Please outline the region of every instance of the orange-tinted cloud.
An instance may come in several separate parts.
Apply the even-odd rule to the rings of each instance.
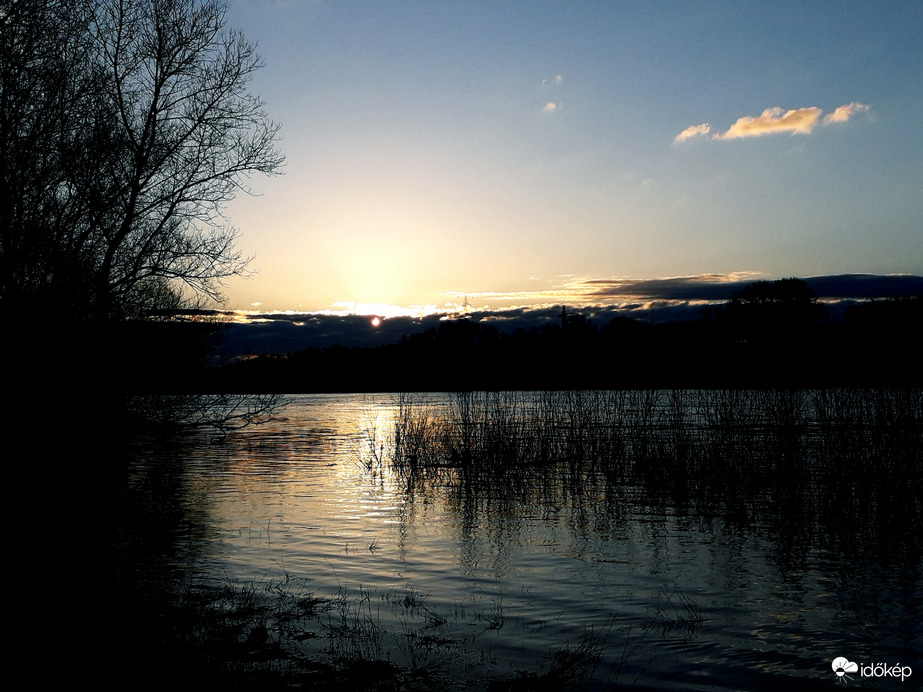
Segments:
[[[827,115],[823,118],[823,124],[845,122],[855,113],[868,111],[870,107],[868,104],[853,102],[851,103],[837,107],[834,112]]]
[[[768,108],[758,117],[745,116],[738,119],[726,133],[714,135],[716,139],[730,139],[760,136],[780,132],[789,132],[793,134],[807,134],[811,132],[817,123],[822,112],[820,108],[810,107],[784,111],[781,107]]]
[[[674,142],[683,142],[693,137],[708,134],[710,131],[710,125],[706,122],[701,124],[688,127],[680,133],[674,138]]]
[[[760,136],[780,132],[787,132],[793,134],[810,134],[819,123],[824,125],[848,121],[856,113],[868,111],[871,106],[861,103],[854,102],[837,107],[834,111],[821,119],[822,110],[817,107],[807,107],[785,111],[780,107],[767,108],[761,115],[740,117],[726,132],[713,134],[711,139],[734,139]],[[706,123],[687,127],[674,138],[674,142],[683,142],[693,137],[707,135],[710,131],[710,126]]]

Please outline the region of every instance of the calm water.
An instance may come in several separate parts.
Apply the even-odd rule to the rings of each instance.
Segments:
[[[871,689],[920,689],[923,673],[920,641],[923,604],[919,511],[899,528],[815,517],[814,512],[836,512],[837,500],[785,509],[752,504],[737,509],[649,492],[639,485],[588,478],[572,484],[547,471],[519,484],[466,486],[447,474],[415,482],[370,463],[369,449],[380,451],[391,439],[399,399],[389,395],[307,395],[295,397],[280,420],[223,438],[203,437],[168,445],[138,440],[129,484],[139,506],[162,506],[158,540],[136,549],[138,573],[176,576],[179,580],[239,584],[294,583],[331,606],[317,613],[313,635],[302,642],[306,655],[352,654],[430,670],[449,688],[513,677],[523,670],[540,675],[554,665],[556,653],[590,647],[601,656],[586,680],[590,688],[629,684],[640,688],[735,689],[830,686],[840,682],[830,665],[839,655],[857,663],[910,666],[911,678],[863,677],[859,671],[844,680]],[[854,486],[842,503],[866,502]],[[443,400],[431,396],[428,410],[439,411]]]

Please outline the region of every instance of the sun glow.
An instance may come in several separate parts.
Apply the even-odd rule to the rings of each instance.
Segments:
[[[311,312],[311,314],[344,316],[349,315],[362,315],[372,317],[378,320],[380,325],[381,320],[396,317],[423,317],[435,314],[439,314],[459,308],[455,303],[447,303],[442,306],[437,306],[433,304],[423,305],[412,305],[404,306],[386,303],[377,303],[342,301],[336,301],[330,308]]]

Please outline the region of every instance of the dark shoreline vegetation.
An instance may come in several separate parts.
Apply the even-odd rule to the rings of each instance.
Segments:
[[[505,333],[490,323],[448,318],[437,328],[405,336],[396,343],[372,347],[318,347],[292,353],[220,360],[223,323],[211,320],[195,321],[165,317],[150,321],[20,323],[17,338],[4,342],[5,359],[40,387],[64,392],[81,388],[99,393],[103,409],[118,400],[204,394],[260,394],[271,393],[661,388],[894,387],[923,385],[923,369],[919,362],[917,326],[923,323],[923,296],[863,302],[849,307],[842,322],[823,322],[823,306],[812,298],[805,304],[811,319],[799,319],[798,311],[773,312],[775,306],[709,306],[699,320],[651,325],[621,316],[599,326],[573,309],[563,314],[560,323]],[[119,404],[112,413],[125,413],[126,407]]]
[[[800,279],[753,283],[725,305],[704,307],[701,320],[650,325],[623,316],[598,326],[577,311],[562,309],[561,323],[507,333],[488,323],[475,323],[464,319],[448,320],[437,328],[405,336],[398,343],[368,348],[312,348],[299,352],[242,359],[222,367],[204,369],[189,380],[206,390],[258,392],[364,392],[645,388],[825,387],[848,386],[918,386],[923,384],[923,370],[919,363],[916,325],[923,324],[923,297],[912,297],[864,302],[849,307],[842,322],[824,322],[824,308]]]
[[[797,570],[819,551],[841,555],[839,597],[872,619],[881,599],[912,599],[923,566],[923,391],[919,388],[584,390],[528,392],[464,392],[449,396],[447,405],[423,394],[401,395],[393,430],[365,429],[365,452],[359,461],[372,483],[379,477],[396,478],[409,497],[435,490],[472,517],[488,510],[514,515],[523,502],[538,494],[547,506],[606,506],[627,513],[637,505],[696,523],[718,522],[745,537],[752,530],[767,531],[778,547],[775,559]],[[632,683],[616,666],[604,669],[598,665],[603,648],[621,651],[621,663],[637,665],[630,655],[641,640],[662,631],[695,633],[706,627],[695,602],[680,591],[666,595],[644,624],[603,621],[578,640],[563,641],[534,667],[480,680],[476,661],[465,665],[468,681],[451,676],[453,661],[466,653],[473,638],[488,630],[503,637],[502,603],[474,612],[449,612],[427,605],[425,593],[344,590],[336,596],[316,594],[299,574],[245,584],[205,582],[188,573],[147,573],[145,563],[179,529],[196,532],[197,518],[177,516],[174,501],[182,491],[183,455],[179,453],[173,468],[124,472],[116,497],[97,518],[101,528],[114,516],[134,518],[109,528],[116,553],[98,563],[103,582],[87,590],[86,618],[100,618],[97,645],[111,653],[111,670],[166,682],[181,671],[185,680],[208,687],[412,690],[433,689],[615,689]],[[906,593],[884,593],[875,574],[906,574]],[[793,679],[747,680],[747,689],[770,689]],[[912,652],[916,625],[904,622],[902,634]],[[64,627],[74,612],[57,615],[47,626]],[[382,621],[382,610],[404,623],[396,630]],[[88,565],[88,555],[81,549],[77,564]]]

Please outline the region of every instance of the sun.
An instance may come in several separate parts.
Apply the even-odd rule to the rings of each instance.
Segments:
[[[381,319],[376,316],[372,318],[371,323],[372,326],[377,328],[381,323]]]

